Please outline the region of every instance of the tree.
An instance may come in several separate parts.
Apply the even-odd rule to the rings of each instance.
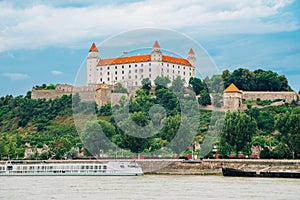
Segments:
[[[109,123],[109,122],[102,120],[94,121],[88,121],[86,124],[84,131],[81,136],[82,139],[85,146],[89,151],[92,155],[96,156],[99,154],[100,150],[105,151],[109,150],[112,146],[111,142],[108,138],[113,136],[115,134],[115,130],[114,126]]]
[[[160,77],[158,76],[154,81],[156,88],[155,86],[155,91],[156,91],[163,88],[167,88],[168,84],[171,82],[169,78],[167,77]]]
[[[221,152],[225,155],[230,153],[229,150],[233,151],[238,155],[239,151],[243,151],[248,153],[250,151],[251,147],[252,136],[257,132],[257,126],[255,120],[245,113],[243,112],[237,111],[235,112],[228,112],[225,117],[225,121],[223,130],[221,134],[220,144],[221,146]]]
[[[255,90],[260,91],[280,91],[282,87],[282,83],[278,76],[278,74],[272,71],[265,71],[261,69],[254,71],[255,77],[255,86],[256,84]],[[254,90],[253,88],[252,90]]]
[[[127,89],[123,87],[121,83],[116,83],[114,86],[113,92],[116,93],[128,93]]]
[[[275,128],[280,132],[282,137],[281,136],[282,141],[288,148],[293,159],[297,157],[300,152],[300,114],[296,114],[291,112],[286,112],[288,113],[283,113],[276,116],[275,117]]]
[[[196,95],[199,95],[201,91],[205,89],[204,86],[204,85],[201,80],[201,79],[195,77],[191,77],[189,81],[189,83]]]
[[[211,99],[209,93],[207,91],[203,90],[202,92],[201,90],[200,97],[198,99],[198,103],[204,106],[211,105]]]
[[[240,68],[238,69],[233,71],[228,80],[227,84],[230,83],[230,84],[233,83],[241,90],[250,91],[254,90],[255,86],[255,73],[254,73],[247,69]]]
[[[145,90],[147,95],[149,95],[149,93],[151,89],[151,80],[148,78],[144,78],[142,81],[142,89]]]
[[[180,78],[182,77],[178,76],[173,80],[171,87],[169,88],[174,92],[179,93],[183,93],[184,91],[184,80]]]
[[[224,88],[226,88],[231,84],[229,79],[230,79],[231,74],[229,70],[225,70],[224,72],[223,70],[222,76],[221,76],[223,80],[224,86]]]

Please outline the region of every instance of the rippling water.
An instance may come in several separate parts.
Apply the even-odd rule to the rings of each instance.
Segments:
[[[102,177],[59,177],[50,176],[28,177],[0,177],[0,199],[10,200],[11,199],[22,200],[43,199],[62,199],[66,200],[87,199],[120,199],[124,200],[141,199],[193,199],[197,200],[202,199],[239,199],[244,200],[261,199],[265,200],[286,199],[300,199],[300,179],[247,178],[236,178],[217,176],[174,176],[152,175],[146,175],[139,177],[112,177],[108,176]]]

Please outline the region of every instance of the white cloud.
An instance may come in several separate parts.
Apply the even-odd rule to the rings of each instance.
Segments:
[[[57,70],[53,70],[52,69],[51,74],[56,76],[61,75],[64,73],[62,72]]]
[[[51,45],[65,45],[70,47],[79,46],[84,42],[88,40],[102,39],[120,32],[138,28],[151,27],[174,29],[185,33],[201,35],[241,33],[265,33],[287,31],[295,30],[299,28],[297,20],[291,14],[282,12],[282,9],[293,2],[292,0],[224,0],[214,1],[208,0],[204,1],[192,0],[188,1],[176,0],[146,0],[131,3],[113,4],[97,4],[94,2],[90,4],[72,7],[64,1],[60,4],[56,1],[52,4],[41,4],[45,1],[38,1],[34,4],[29,4],[29,6],[21,7],[5,2],[0,2],[0,44],[1,42],[0,51],[23,48],[39,48]],[[72,1],[76,4],[79,1]]]
[[[27,74],[17,73],[1,73],[2,76],[8,77],[12,80],[23,80],[28,79],[31,77]]]

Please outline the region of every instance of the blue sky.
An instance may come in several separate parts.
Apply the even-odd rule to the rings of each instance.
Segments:
[[[72,0],[68,1],[60,0],[46,1],[42,0],[0,1],[0,97],[8,94],[17,95],[25,95],[33,86],[45,83],[73,83],[78,69],[85,58],[92,42],[100,43],[120,33],[136,29],[147,28],[169,29],[184,34],[199,43],[209,54],[220,71],[226,69],[233,70],[240,67],[245,67],[252,70],[260,68],[267,70],[273,70],[280,74],[286,75],[292,88],[296,91],[300,91],[300,1],[292,0],[220,0],[216,1],[206,0],[192,0],[188,1],[176,0],[112,1],[100,1],[92,0],[86,1]],[[149,43],[150,48],[154,41]]]

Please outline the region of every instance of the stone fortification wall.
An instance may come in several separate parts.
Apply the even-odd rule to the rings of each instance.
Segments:
[[[31,98],[34,99],[45,99],[47,100],[59,98],[63,96],[64,95],[68,95],[72,94],[79,93],[81,100],[86,102],[94,101],[95,93],[95,86],[85,86],[75,87],[71,85],[67,84],[57,84],[55,89],[53,90],[37,90],[33,88],[32,91]]]
[[[50,90],[38,90],[32,89],[32,91],[31,98],[34,99],[45,99],[47,100],[59,98],[64,95],[69,95],[73,93],[71,92],[64,91]]]
[[[289,103],[294,102],[292,101],[297,101],[297,93],[293,92],[278,92],[260,91],[262,92],[254,91],[242,91],[242,99],[247,100],[257,100],[258,98],[261,100],[269,100],[273,101],[279,99],[284,100]]]

